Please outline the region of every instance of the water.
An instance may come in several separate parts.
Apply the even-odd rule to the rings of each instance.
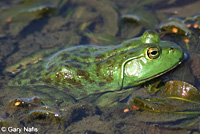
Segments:
[[[100,111],[88,103],[79,103],[68,106],[61,106],[63,100],[58,100],[54,106],[48,107],[44,106],[38,97],[34,98],[35,94],[32,96],[22,96],[15,88],[11,89],[7,87],[7,82],[14,78],[15,74],[9,74],[2,71],[16,63],[20,66],[18,72],[28,67],[35,63],[28,61],[20,63],[20,60],[27,58],[41,50],[66,47],[81,44],[94,44],[98,45],[117,44],[124,40],[141,35],[145,30],[152,29],[160,33],[162,39],[174,41],[181,46],[189,55],[188,60],[183,63],[178,67],[164,76],[165,81],[174,80],[174,79],[190,83],[199,90],[200,88],[200,63],[199,27],[195,28],[194,24],[200,24],[200,20],[189,20],[193,28],[189,28],[193,33],[189,36],[179,35],[172,33],[161,32],[160,25],[164,23],[171,17],[175,17],[184,20],[189,17],[200,14],[199,7],[200,2],[196,0],[173,0],[169,1],[149,0],[124,1],[120,0],[104,0],[100,1],[96,0],[48,0],[41,2],[37,0],[34,2],[25,2],[22,0],[15,1],[0,1],[1,10],[0,21],[0,87],[1,91],[0,98],[0,117],[4,120],[0,125],[1,127],[5,126],[7,132],[16,131],[29,132],[48,133],[142,133],[198,133],[199,129],[199,118],[198,114],[194,115],[178,114],[180,115],[167,114],[144,111],[131,111],[127,113],[123,112],[124,108],[128,107],[127,105],[114,109],[109,109],[106,111]],[[121,17],[128,14],[137,16],[138,20]],[[145,96],[143,89],[138,91]],[[47,100],[50,100],[52,95],[48,95]],[[30,89],[26,88],[28,92],[32,93]],[[25,127],[30,129],[28,130],[23,128]]]

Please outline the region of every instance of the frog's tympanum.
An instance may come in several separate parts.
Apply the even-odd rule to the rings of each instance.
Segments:
[[[89,45],[77,46],[65,49],[58,52],[51,56],[47,59],[39,62],[33,65],[27,69],[19,73],[14,79],[9,82],[9,86],[31,87],[40,86],[44,86],[53,87],[58,89],[62,92],[69,95],[78,100],[92,94],[102,94],[117,91],[118,93],[125,90],[129,87],[138,85],[163,74],[180,64],[184,56],[183,51],[179,46],[174,43],[168,41],[164,41],[160,40],[159,36],[156,32],[152,31],[146,31],[141,37],[135,38],[125,41],[118,45],[114,46],[99,46]],[[108,99],[107,95],[105,99]]]

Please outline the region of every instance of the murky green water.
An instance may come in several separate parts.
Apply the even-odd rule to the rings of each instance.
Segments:
[[[200,44],[199,40],[200,28],[200,17],[196,16],[200,14],[199,7],[200,2],[196,0],[172,0],[168,1],[152,0],[135,0],[134,2],[130,0],[125,1],[119,0],[47,0],[41,1],[39,0],[17,0],[13,1],[0,1],[0,88],[1,92],[0,97],[0,128],[5,127],[7,132],[20,132],[57,133],[83,133],[87,134],[112,133],[179,133],[199,133],[200,118],[199,113],[199,104],[190,105],[191,101],[200,102],[199,95],[193,95],[189,102],[178,105],[182,107],[182,112],[186,111],[193,112],[188,114],[178,114],[160,111],[158,112],[151,112],[147,109],[133,110],[124,114],[123,110],[129,106],[125,103],[121,107],[104,111],[100,110],[89,103],[82,102],[71,105],[62,105],[62,100],[57,100],[53,106],[46,106],[44,101],[37,98],[37,94],[29,90],[29,96],[24,96],[18,92],[19,89],[11,88],[7,86],[8,81],[14,78],[17,73],[27,68],[43,59],[49,53],[44,53],[40,57],[34,58],[30,57],[37,54],[35,52],[64,48],[80,44],[92,44],[97,45],[118,44],[124,40],[139,36],[146,30],[154,30],[158,32],[163,40],[169,40],[175,42],[182,47],[189,56],[180,66],[161,77],[166,82],[172,80],[177,80],[189,83],[194,86],[197,90],[192,90],[193,93],[200,89]],[[142,88],[133,93],[144,98],[150,96]],[[37,89],[39,95],[45,94],[47,99],[51,99],[54,94],[41,92]]]

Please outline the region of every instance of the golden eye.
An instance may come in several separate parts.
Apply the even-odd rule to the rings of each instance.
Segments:
[[[152,47],[147,50],[147,54],[150,59],[155,59],[159,57],[159,49],[156,47]]]

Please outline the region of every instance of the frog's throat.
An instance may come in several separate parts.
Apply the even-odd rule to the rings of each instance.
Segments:
[[[151,77],[146,79],[144,79],[140,81],[139,82],[139,83],[143,83],[147,81],[162,75],[171,70],[178,66],[178,65],[182,63],[182,61],[179,62],[179,63],[168,69],[163,72],[162,72]]]

